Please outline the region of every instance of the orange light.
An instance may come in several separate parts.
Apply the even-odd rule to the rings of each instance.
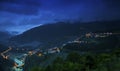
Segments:
[[[17,67],[18,66],[15,62],[14,65],[14,67]]]
[[[42,56],[41,52],[40,54],[39,52],[38,56]]]
[[[31,51],[28,52],[30,56],[31,55],[34,53]]]

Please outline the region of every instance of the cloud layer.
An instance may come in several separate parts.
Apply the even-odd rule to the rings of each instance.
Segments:
[[[20,32],[20,33],[26,30],[39,25],[53,22],[58,21],[62,21],[69,20],[71,21],[78,20],[86,22],[87,21],[104,20],[116,19],[120,19],[120,0],[0,0],[0,30],[15,31]]]

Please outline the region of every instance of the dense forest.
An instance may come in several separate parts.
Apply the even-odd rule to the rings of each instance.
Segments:
[[[72,52],[68,54],[68,56],[64,59],[60,57],[58,57],[54,60],[52,64],[47,66],[48,67],[38,67],[40,66],[33,67],[32,66],[31,71],[119,71],[120,69],[120,49],[115,49],[113,52],[109,53],[101,53],[99,54],[87,53],[83,55],[80,55],[80,54],[76,52]]]
[[[62,48],[62,52],[57,54],[49,55],[48,55],[44,57],[39,58],[38,56],[37,60],[35,56],[30,57],[29,60],[31,60],[26,62],[29,62],[25,64],[28,64],[28,63],[33,66],[29,67],[29,65],[27,65],[26,69],[28,67],[30,68],[26,71],[30,70],[28,71],[119,71],[120,69],[120,44],[118,36],[108,36],[110,37],[98,38],[86,38],[84,37],[79,40],[89,40],[87,41],[92,43],[84,43],[86,44],[82,43],[83,44],[75,43],[69,43],[65,46]],[[45,66],[39,64],[43,64],[40,59],[43,59],[43,63],[44,61],[46,62]],[[34,65],[34,63],[37,63],[37,65]],[[84,51],[84,53],[80,53],[83,51]],[[109,52],[108,50],[109,48]],[[31,63],[33,64],[30,64]]]

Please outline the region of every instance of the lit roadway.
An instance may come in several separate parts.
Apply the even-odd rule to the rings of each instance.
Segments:
[[[1,55],[4,59],[8,59],[8,56],[3,55],[11,50],[13,49],[10,47],[8,49],[1,53]]]
[[[23,67],[25,62],[25,60],[28,55],[29,54],[23,53],[22,55],[18,56],[15,57],[14,60],[15,63],[14,64],[13,70],[18,71],[23,71]],[[33,54],[36,54],[39,50],[40,49],[35,49],[33,52]],[[18,60],[18,58],[19,58],[19,59]]]

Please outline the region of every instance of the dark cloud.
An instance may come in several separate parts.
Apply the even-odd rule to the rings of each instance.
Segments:
[[[15,31],[22,32],[35,26],[37,26],[41,24],[50,23],[54,22],[55,21],[63,21],[68,20],[72,21],[76,20],[80,20],[85,22],[90,21],[101,20],[118,19],[120,18],[120,0],[0,0],[0,30],[2,29],[10,31]]]
[[[103,0],[101,1],[108,3],[106,4],[110,4],[115,5],[120,4],[120,0]]]
[[[35,7],[23,5],[25,6],[22,5],[19,5],[9,4],[0,4],[0,11],[4,11],[12,13],[20,14],[31,15],[38,14],[36,13],[40,10],[39,9]]]
[[[55,6],[53,7],[57,9],[58,8],[65,8],[69,7],[70,9],[71,6],[81,4],[81,2],[84,2],[81,0],[57,0],[51,5]]]
[[[70,5],[82,2],[82,0],[59,0],[59,3],[66,5]]]
[[[0,31],[7,31],[13,34],[13,32],[16,32],[19,34],[19,33],[23,33],[22,32],[34,27],[37,27],[35,25],[29,24],[17,24],[13,21],[9,20],[5,20],[7,21],[0,22]],[[37,24],[37,26],[38,26],[38,25]],[[14,33],[14,34],[15,34],[16,33]]]
[[[0,0],[0,11],[4,11],[12,13],[20,14],[29,15],[36,15],[38,13],[39,9],[39,8],[41,5],[39,0]]]
[[[102,1],[106,7],[107,6],[109,8],[111,8],[120,9],[120,0],[102,0]]]
[[[58,5],[59,3],[62,7],[62,5],[65,6],[69,5],[82,4],[86,3],[87,4],[91,4],[89,3],[95,4],[99,2],[102,2],[104,5],[114,7],[116,6],[117,8],[119,6],[120,8],[120,0],[58,0]]]
[[[12,21],[7,20],[3,22],[0,22],[0,31],[4,31],[2,30],[6,31],[6,27],[7,28],[11,27],[15,25]]]
[[[0,3],[12,3],[24,5],[36,6],[40,6],[41,4],[40,0],[0,0]]]
[[[9,27],[16,25],[12,22],[14,21],[9,20],[5,20],[7,21],[0,22],[0,28]]]

